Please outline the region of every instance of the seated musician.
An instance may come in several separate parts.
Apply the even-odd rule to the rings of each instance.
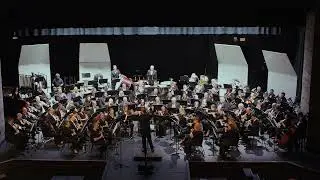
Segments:
[[[48,121],[52,124],[56,131],[57,131],[61,120],[52,107],[51,106],[48,110],[47,116],[46,116]]]
[[[189,90],[188,86],[185,84],[183,84],[183,86],[182,91],[187,93]]]
[[[74,101],[70,100],[68,100],[66,107],[66,109],[68,112],[74,109],[75,107]]]
[[[162,103],[159,97],[157,96],[155,99],[154,105],[158,105],[162,104]]]
[[[88,108],[89,107],[91,106],[91,98],[88,94],[84,99],[83,105]]]
[[[144,99],[140,99],[140,103],[139,101],[138,107],[145,107],[145,100]]]
[[[153,92],[150,94],[153,96],[158,96],[159,95],[159,91],[158,88],[154,88]]]
[[[180,105],[177,101],[178,100],[174,97],[172,97],[171,102],[168,104],[168,108],[172,108],[179,109]]]
[[[245,116],[246,110],[243,103],[239,103],[238,105],[238,109],[235,111],[235,115],[240,119],[244,114]]]
[[[89,112],[90,116],[95,113],[97,113],[95,112],[99,109],[97,105],[96,101],[91,101],[91,107],[89,107]]]
[[[87,113],[85,112],[85,108],[84,107],[80,107],[79,110],[78,114],[80,118],[79,120],[81,121],[85,121],[89,119],[87,118],[89,118]]]
[[[121,97],[125,96],[124,91],[120,90],[118,96]]]
[[[207,99],[203,99],[202,98],[200,107],[203,108],[207,107]]]
[[[111,98],[109,98],[107,104],[105,105],[110,106],[111,106],[115,105],[114,100]]]
[[[128,105],[124,105],[123,109],[123,113],[124,117],[122,117],[123,121],[128,128],[129,126],[130,131],[129,132],[129,137],[132,138],[133,136],[133,129],[134,125],[132,120],[130,120],[130,116],[133,115],[132,110],[131,112],[128,108]]]
[[[30,102],[27,101],[25,107],[26,108],[29,115],[32,116],[34,115],[34,117],[36,113],[37,115],[39,112],[36,108],[30,105]]]
[[[198,85],[195,86],[194,92],[197,93],[202,93],[203,91],[203,86],[202,86],[198,84]]]
[[[223,133],[220,139],[220,151],[219,153],[220,157],[225,158],[226,156],[226,154],[230,146],[239,144],[238,143],[239,137],[238,128],[234,120],[229,116],[228,115],[227,123],[224,125],[226,125],[224,128]]]
[[[21,113],[17,113],[16,118],[16,123],[21,126],[24,130],[29,131],[32,126],[32,123],[28,121],[25,119],[23,119],[23,117]]]
[[[192,73],[190,79],[189,77],[189,82],[198,82],[199,78],[198,77],[195,73]]]
[[[19,150],[24,150],[28,141],[28,137],[26,133],[24,131],[22,127],[18,124],[16,122],[14,118],[9,117],[6,125],[6,129],[5,134],[8,140],[10,140],[11,143],[15,144],[16,148]]]
[[[36,102],[34,103],[34,107],[38,109],[38,111],[42,112],[41,113],[45,112],[45,108],[48,108],[49,106],[49,105],[42,101],[41,100],[39,96],[36,96],[35,98]]]
[[[180,99],[184,101],[187,101],[188,100],[188,96],[187,92],[183,91],[182,95]]]
[[[125,83],[122,83],[121,85],[121,89],[119,90],[124,91],[130,90],[129,89]]]
[[[184,147],[184,150],[188,157],[189,154],[190,156],[191,151],[191,147],[200,140],[197,138],[201,137],[198,135],[202,134],[203,136],[203,129],[199,115],[198,117],[195,117],[193,121],[193,128],[191,130],[190,134],[185,137],[182,141],[181,145],[185,146]]]
[[[30,112],[27,111],[29,110],[25,107],[23,107],[22,110],[22,118],[25,119],[30,122],[34,122],[39,118],[37,116]]]
[[[63,143],[64,142],[70,142],[71,144],[71,150],[73,151],[76,155],[81,148],[77,134],[79,133],[81,128],[79,124],[78,125],[77,117],[76,119],[77,112],[76,108],[75,108],[71,110],[72,112],[67,118],[67,120],[63,122],[61,129],[61,134]]]
[[[100,145],[99,149],[102,156],[102,152],[104,152],[105,151],[107,142],[103,132],[102,126],[101,128],[99,120],[95,119],[94,118],[91,127],[90,125],[89,131],[91,142],[96,145]]]

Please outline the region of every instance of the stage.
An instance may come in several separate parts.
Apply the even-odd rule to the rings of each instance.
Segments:
[[[87,143],[87,147],[82,151],[75,155],[70,152],[68,145],[61,149],[60,149],[51,143],[49,143],[39,149],[29,150],[22,153],[16,153],[10,150],[10,146],[3,144],[2,151],[3,149],[2,159],[35,160],[45,160],[82,161],[86,160],[91,161],[106,161],[106,166],[103,175],[103,179],[120,179],[130,177],[131,180],[140,179],[144,172],[139,172],[138,167],[145,164],[143,157],[141,139],[142,138],[136,135],[133,139],[125,138],[114,146],[109,148],[104,158],[100,156],[94,146],[91,152],[91,145]],[[153,170],[152,179],[163,179],[167,178],[184,179],[188,179],[189,175],[188,161],[185,157],[182,147],[179,147],[178,154],[180,155],[173,155],[176,151],[176,144],[171,136],[169,132],[167,132],[168,135],[162,138],[156,138],[153,133],[152,137],[155,148],[155,153],[148,152],[148,160],[147,164],[154,166]],[[284,159],[281,157],[282,151],[269,145],[267,139],[264,141],[253,141],[250,145],[246,145],[240,142],[238,147],[239,151],[231,151],[230,153],[232,157],[226,161],[251,162],[260,162],[281,161]],[[221,160],[219,157],[219,147],[215,145],[215,150],[213,154],[212,149],[212,139],[205,139],[203,142],[203,146],[204,156],[193,160],[195,161],[210,162],[223,162],[226,160]],[[119,163],[123,165],[121,169]],[[8,151],[4,152],[6,148]],[[120,144],[121,146],[121,153],[120,150]]]

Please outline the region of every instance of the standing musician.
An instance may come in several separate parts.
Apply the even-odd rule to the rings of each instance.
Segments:
[[[147,73],[146,78],[147,76],[147,80],[149,84],[149,85],[153,86],[157,80],[157,71],[155,70],[153,65],[151,65],[150,68]]]
[[[115,89],[115,86],[118,81],[119,81],[120,77],[120,72],[115,64],[114,66],[113,64],[113,70],[111,72],[111,81],[112,89]]]
[[[152,142],[151,135],[150,121],[151,117],[150,114],[147,113],[145,107],[141,107],[141,111],[139,112],[140,126],[141,129],[140,130],[142,137],[142,141],[143,147],[142,152],[147,153],[147,148],[146,141],[148,141],[151,151],[152,152],[154,152],[154,147]]]

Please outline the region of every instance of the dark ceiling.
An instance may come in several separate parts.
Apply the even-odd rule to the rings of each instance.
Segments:
[[[217,7],[213,8],[196,8],[192,9],[182,8],[157,8],[142,8],[144,7],[135,8],[128,6],[125,8],[101,5],[99,9],[96,7],[92,9],[84,6],[78,7],[76,6],[72,7],[60,6],[49,4],[42,6],[35,6],[28,3],[16,5],[10,5],[5,12],[5,16],[8,20],[10,27],[14,29],[26,27],[85,27],[108,26],[268,26],[272,25],[287,26],[299,26],[305,24],[305,14],[308,8],[266,8],[221,8]]]

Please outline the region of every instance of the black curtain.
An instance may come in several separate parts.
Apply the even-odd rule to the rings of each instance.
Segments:
[[[18,86],[19,84],[19,76],[18,67],[20,54],[21,48],[21,43],[18,41],[12,40],[8,40],[6,46],[4,46],[5,50],[4,52],[3,50],[3,54],[1,62],[2,83],[2,85],[3,87],[8,86],[12,87],[14,86]]]
[[[241,48],[248,65],[248,84],[250,88],[256,88],[254,87],[260,86],[264,92],[267,90],[268,76],[268,70],[266,65],[265,62],[263,54],[261,50],[247,45],[242,45]]]
[[[173,78],[176,80],[183,75],[189,75],[194,72],[198,74],[204,74],[207,63],[210,61],[210,57],[207,37],[203,36],[132,36],[128,37],[122,37],[109,40],[108,44],[111,62],[119,67],[120,71],[129,76],[138,75],[145,75],[150,65],[155,65],[155,67],[158,71],[158,75],[161,81]]]
[[[50,61],[51,77],[52,81],[54,77],[56,73],[59,73],[61,77],[65,82],[65,84],[72,84],[79,80],[79,42],[78,42],[74,39],[59,39],[61,40],[56,40],[52,42],[50,42],[49,50],[50,54]]]

